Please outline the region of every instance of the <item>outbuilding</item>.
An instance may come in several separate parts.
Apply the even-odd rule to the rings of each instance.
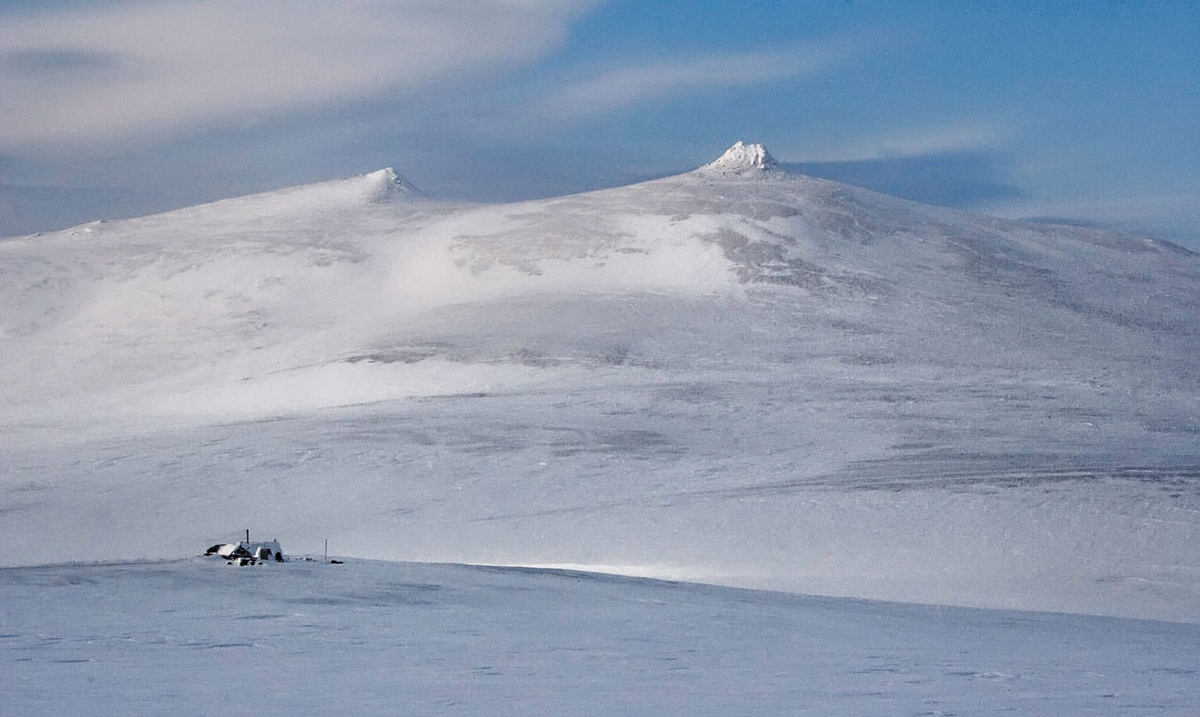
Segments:
[[[231,562],[236,561],[240,564],[249,564],[255,562],[265,562],[269,561],[284,562],[284,557],[277,539],[266,541],[250,541],[247,533],[247,539],[236,543],[228,543],[216,544],[207,549],[204,555],[221,557]]]

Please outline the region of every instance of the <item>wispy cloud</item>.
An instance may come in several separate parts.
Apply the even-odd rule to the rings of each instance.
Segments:
[[[800,162],[852,162],[984,151],[997,148],[1012,136],[1012,129],[995,122],[961,122],[888,132],[858,137],[829,146],[802,148],[792,151],[788,157]]]
[[[595,2],[591,0],[481,0],[452,4],[437,0],[342,0],[283,0],[172,2],[130,2],[0,17],[0,149],[47,143],[82,143],[170,133],[219,121],[240,121],[262,115],[409,90],[464,70],[484,73],[537,58],[564,41],[568,21]]]
[[[999,123],[960,121],[915,128],[901,128],[877,134],[866,133],[851,138],[817,144],[812,138],[809,145],[799,148],[783,148],[775,153],[794,171],[865,187],[896,196],[930,203],[963,208],[976,208],[991,203],[1024,197],[1025,193],[1014,181],[1004,149],[1014,132]]]
[[[529,105],[522,117],[540,124],[568,125],[630,109],[638,105],[700,91],[726,89],[740,85],[754,85],[814,74],[840,64],[856,55],[855,50],[831,44],[815,44],[806,46],[742,53],[714,54],[688,58],[674,58],[615,68],[565,81]]]

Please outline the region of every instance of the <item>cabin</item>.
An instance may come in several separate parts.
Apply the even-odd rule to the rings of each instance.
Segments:
[[[206,550],[205,555],[224,558],[229,564],[250,565],[262,562],[284,562],[284,556],[277,540],[273,539],[268,541],[250,541],[248,532],[245,540],[235,543],[229,543],[215,544]]]

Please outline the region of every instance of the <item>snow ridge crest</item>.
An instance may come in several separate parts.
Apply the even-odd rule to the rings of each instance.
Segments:
[[[742,176],[781,171],[780,166],[763,144],[748,144],[738,141],[716,160],[703,166],[701,170],[707,173]]]

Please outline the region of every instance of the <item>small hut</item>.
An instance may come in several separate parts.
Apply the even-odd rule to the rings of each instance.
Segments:
[[[229,562],[243,565],[269,561],[284,562],[284,557],[277,539],[266,541],[249,541],[249,531],[246,530],[246,539],[237,543],[224,543],[212,545],[205,553],[206,556],[217,556],[225,559]]]

